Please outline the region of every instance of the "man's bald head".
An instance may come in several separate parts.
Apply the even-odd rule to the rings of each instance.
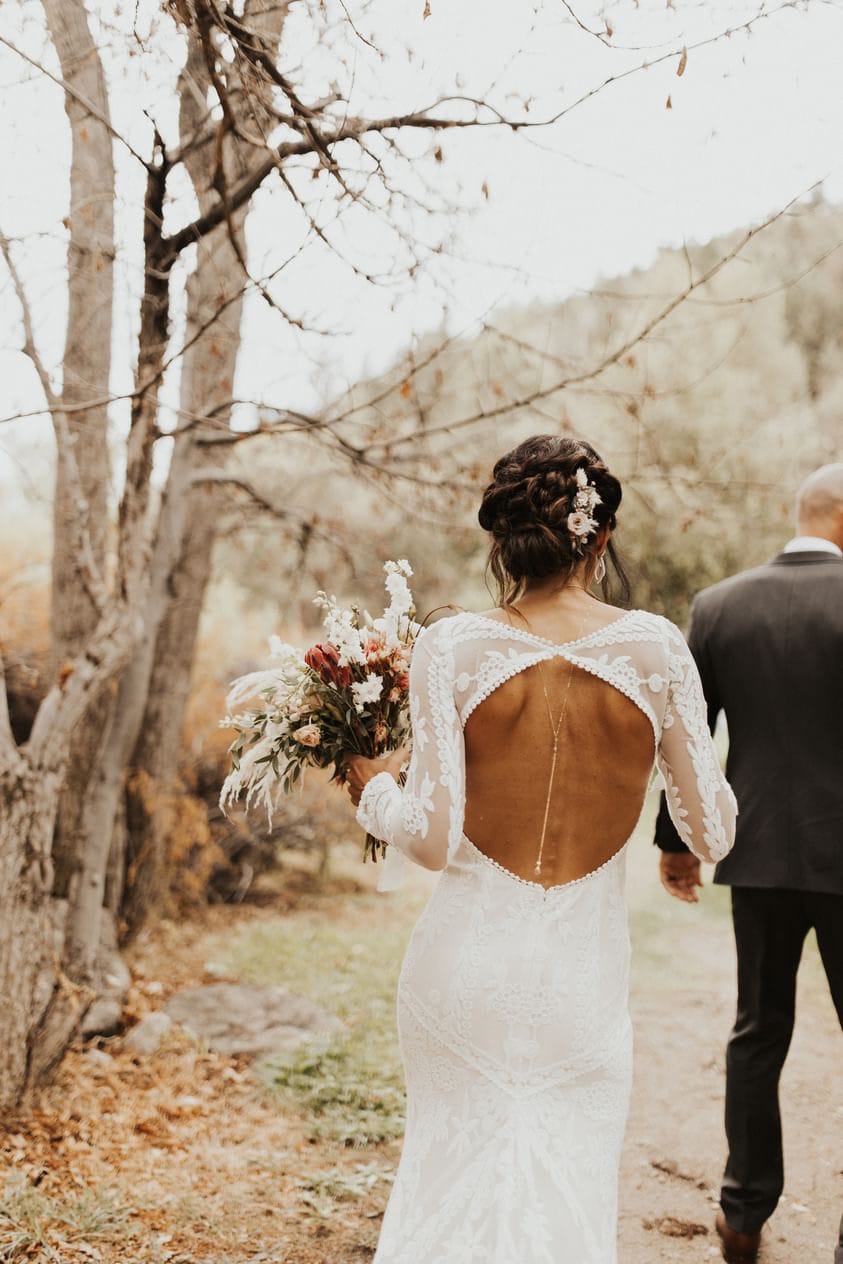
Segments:
[[[798,530],[801,535],[811,535],[828,539],[843,549],[843,463],[833,463],[821,467],[808,476],[798,491],[796,505]]]

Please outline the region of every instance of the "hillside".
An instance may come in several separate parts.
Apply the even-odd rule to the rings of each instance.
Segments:
[[[246,582],[274,592],[282,609],[295,589],[307,595],[314,586],[363,587],[374,601],[377,570],[368,559],[407,553],[417,567],[420,605],[483,602],[483,538],[472,526],[477,494],[495,457],[528,432],[567,430],[592,440],[623,479],[627,490],[619,537],[635,578],[635,601],[683,618],[689,595],[704,584],[767,557],[789,533],[793,490],[811,467],[839,456],[843,434],[843,211],[819,201],[796,208],[741,247],[745,232],[685,250],[663,250],[653,266],[560,302],[500,311],[472,336],[429,336],[380,378],[363,382],[327,408],[345,442],[367,448],[371,464],[350,477],[347,463],[313,442],[257,439],[241,458],[251,478],[284,504],[295,519],[296,548],[278,549],[278,524],[248,527],[248,547],[257,565]],[[731,261],[677,305],[664,321],[655,318],[695,282],[731,253]],[[220,567],[233,569],[235,552],[222,548]],[[642,342],[636,336],[654,321],[654,329]]]

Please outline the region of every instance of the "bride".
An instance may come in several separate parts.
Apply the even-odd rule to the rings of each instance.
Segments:
[[[364,829],[390,844],[389,869],[408,860],[443,874],[410,939],[398,987],[398,1018],[408,1097],[408,1128],[374,1264],[612,1264],[616,1260],[618,1167],[630,1092],[632,1043],[628,1004],[629,943],[624,891],[625,850],[640,813],[655,761],[664,779],[672,818],[683,840],[703,861],[718,861],[732,846],[736,808],[711,742],[698,674],[681,633],[663,617],[639,610],[622,612],[591,597],[590,584],[606,582],[606,557],[624,580],[611,542],[622,488],[592,447],[569,437],[535,436],[498,460],[478,517],[491,539],[490,568],[500,587],[500,605],[490,612],[446,617],[421,634],[414,649],[410,679],[413,752],[405,787],[397,783],[401,753],[386,762],[349,757],[350,788]]]

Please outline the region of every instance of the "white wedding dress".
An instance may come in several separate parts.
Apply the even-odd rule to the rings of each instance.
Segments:
[[[394,886],[404,857],[444,871],[410,939],[398,986],[398,1019],[408,1098],[407,1126],[400,1165],[384,1221],[374,1264],[615,1264],[618,1170],[630,1089],[632,1044],[628,1005],[629,943],[625,902],[625,844],[602,866],[574,881],[549,888],[517,876],[479,850],[464,834],[465,786],[464,728],[470,715],[502,684],[530,667],[561,658],[630,698],[652,724],[655,757],[664,779],[673,820],[687,845],[706,862],[724,856],[734,840],[735,803],[712,746],[698,673],[682,636],[667,619],[633,610],[591,635],[560,645],[483,615],[461,614],[441,621],[419,636],[411,669],[412,760],[403,790],[389,774],[377,774],[364,789],[357,818],[369,832],[389,843],[385,885]]]

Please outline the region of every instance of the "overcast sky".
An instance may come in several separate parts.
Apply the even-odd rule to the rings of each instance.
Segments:
[[[621,76],[547,129],[450,134],[443,141],[444,161],[427,167],[437,189],[451,204],[472,210],[420,228],[431,246],[447,237],[448,246],[412,284],[368,286],[311,239],[283,189],[275,185],[257,200],[248,231],[253,268],[268,271],[299,250],[275,290],[287,309],[338,333],[332,338],[306,337],[288,328],[256,297],[247,306],[236,393],[282,405],[312,408],[347,384],[381,369],[446,317],[451,331],[468,331],[496,305],[560,298],[651,261],[659,246],[703,240],[764,217],[822,179],[827,198],[843,201],[843,94],[840,90],[843,0],[764,6],[769,15],[745,31],[700,48],[693,46],[758,14],[760,4],[629,0],[617,5],[575,4],[577,16],[597,33],[612,25],[611,48],[578,26],[559,0],[431,0],[431,17],[422,19],[423,0],[346,0],[359,31],[384,50],[381,58],[350,31],[343,40],[347,66],[338,72],[331,47],[317,48],[305,5],[294,5],[285,35],[286,64],[302,61],[296,80],[305,99],[317,98],[334,77],[354,85],[353,108],[377,113],[417,107],[456,85],[513,112],[530,95],[530,118],[548,118],[612,76]],[[2,91],[0,224],[8,235],[24,237],[17,254],[29,285],[46,361],[59,366],[64,324],[62,220],[67,211],[68,139],[60,92],[6,49],[0,48],[0,87]],[[177,117],[171,92],[180,63],[180,42],[170,25],[160,23],[150,36],[151,53],[128,60],[111,32],[105,54],[115,124],[138,149],[149,152],[148,110],[172,141]],[[133,295],[138,285],[138,208],[143,172],[118,144],[120,262],[114,389],[130,386]],[[20,356],[17,310],[5,274],[0,281],[0,416],[41,405],[33,375]],[[335,232],[345,253],[376,269],[387,269],[396,245],[391,230],[372,217],[348,216]],[[55,68],[36,0],[0,6],[0,33]],[[678,56],[640,71],[635,69],[685,45],[689,48],[686,72],[677,78]],[[175,196],[172,223],[190,214],[190,200]],[[143,31],[158,7],[141,0],[137,6]],[[95,11],[112,20],[115,0],[104,0]],[[419,165],[430,140],[414,141]],[[48,436],[38,422],[28,424],[28,434]],[[18,429],[3,426],[0,446]]]

